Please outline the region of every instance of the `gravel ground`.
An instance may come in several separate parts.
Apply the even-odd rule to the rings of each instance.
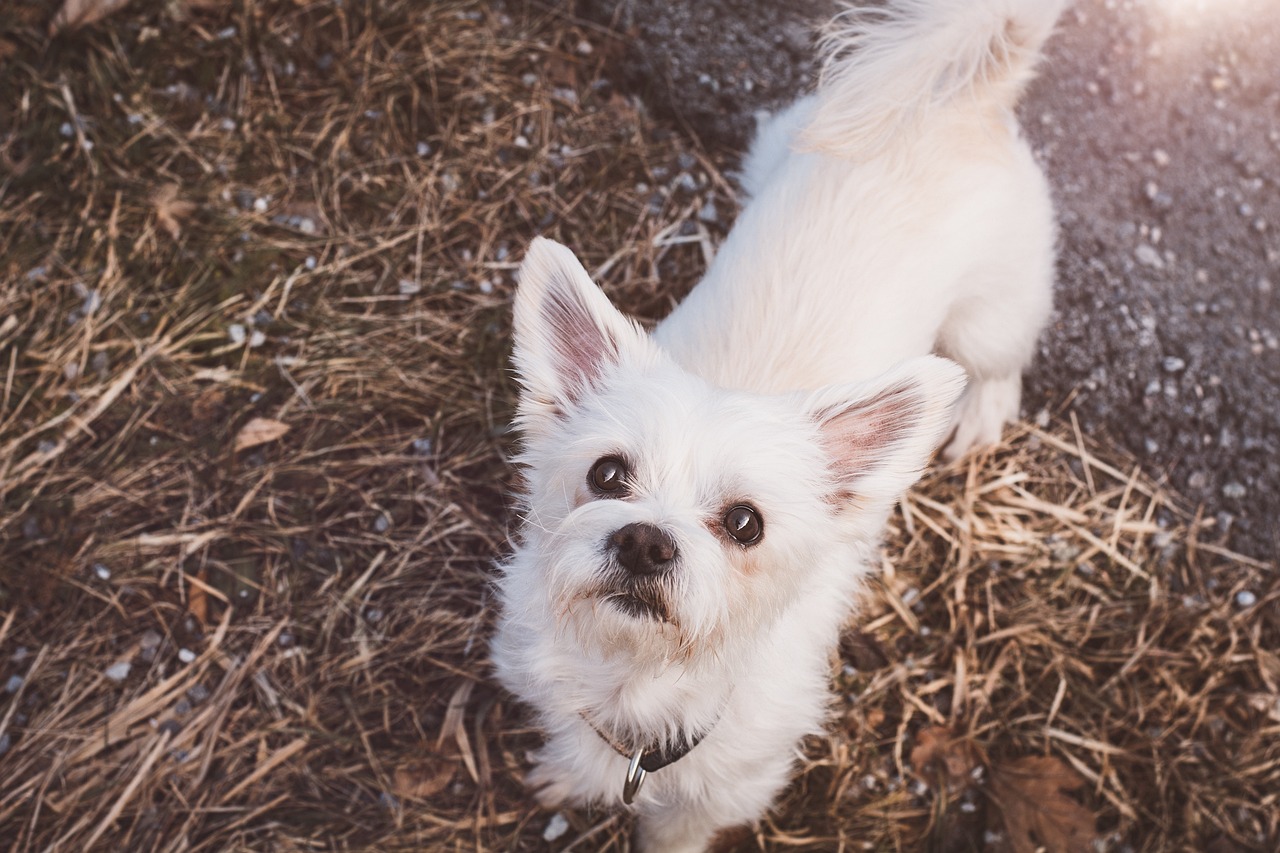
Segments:
[[[1280,298],[1280,115],[1280,5],[1270,0],[1076,0],[1049,46],[1047,62],[1022,107],[1023,122],[1055,187],[1062,228],[1057,310],[1027,381],[1026,413],[1071,410],[1082,430],[1128,449],[1143,466],[1217,519],[1222,540],[1245,553],[1272,560],[1280,551]],[[629,32],[631,45],[616,72],[617,82],[640,95],[650,110],[675,120],[730,168],[749,140],[756,111],[785,103],[812,80],[811,26],[832,13],[828,0],[781,3],[714,1],[673,5],[660,0],[587,0],[578,9],[584,16]]]

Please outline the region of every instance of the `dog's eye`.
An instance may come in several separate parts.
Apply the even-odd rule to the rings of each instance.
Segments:
[[[755,544],[761,538],[763,530],[762,520],[758,512],[752,507],[745,505],[736,505],[727,511],[723,520],[726,529],[731,537],[738,542],[745,545]]]
[[[600,459],[593,465],[588,474],[588,483],[595,492],[602,495],[619,496],[627,491],[626,480],[628,473],[626,465],[620,458],[610,456]]]

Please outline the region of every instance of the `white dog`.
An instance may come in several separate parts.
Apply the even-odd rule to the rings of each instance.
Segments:
[[[747,205],[703,281],[650,336],[614,308],[567,248],[536,239],[521,268],[514,320],[526,487],[525,525],[499,580],[502,613],[491,653],[502,684],[534,708],[547,737],[529,779],[543,804],[632,802],[644,851],[703,851],[719,830],[759,819],[789,779],[801,737],[820,730],[828,710],[830,656],[866,574],[877,562],[878,538],[895,499],[914,482],[950,426],[949,458],[999,438],[1001,425],[1018,414],[1020,378],[1050,308],[1055,230],[1047,184],[1020,135],[1011,110],[1060,11],[1063,0],[891,0],[890,5],[838,17],[826,42],[829,63],[819,89],[764,126],[745,164]]]

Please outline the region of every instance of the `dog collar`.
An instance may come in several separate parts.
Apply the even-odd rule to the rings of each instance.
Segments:
[[[621,743],[608,735],[587,716],[585,710],[579,715],[600,738],[622,757],[630,759],[623,787],[623,802],[629,806],[633,801],[647,774],[661,769],[684,757],[706,737],[710,728],[691,738],[680,735],[677,741],[670,743],[660,742],[648,749],[641,747],[630,751]]]

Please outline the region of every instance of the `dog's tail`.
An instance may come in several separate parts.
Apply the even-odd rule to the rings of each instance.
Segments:
[[[817,110],[803,137],[804,146],[836,153],[867,153],[880,150],[913,127],[932,111],[966,100],[970,107],[1011,109],[1032,75],[1043,45],[1068,0],[888,0],[886,5],[860,9],[848,8],[832,22],[822,42],[825,66],[817,94]]]

